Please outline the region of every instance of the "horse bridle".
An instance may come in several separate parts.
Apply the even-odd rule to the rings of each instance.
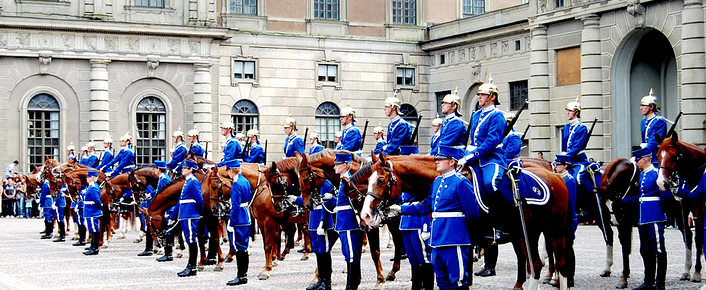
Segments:
[[[390,177],[388,179],[382,194],[377,194],[376,192],[368,191],[367,196],[370,196],[375,199],[379,201],[379,206],[378,204],[377,210],[381,211],[381,212],[388,208],[391,203],[390,199],[384,199],[383,196],[391,196],[393,188],[397,188],[401,192],[401,185],[397,182],[397,178],[394,173],[394,169],[392,161],[387,160],[389,167],[383,166],[383,170],[389,173]]]
[[[217,197],[210,196],[210,200],[215,200],[219,202],[212,210],[214,216],[221,218],[225,217],[225,213],[230,211],[231,205],[229,201],[225,199],[225,194],[223,194],[223,186],[224,182],[216,172],[216,180],[218,181],[217,188]]]

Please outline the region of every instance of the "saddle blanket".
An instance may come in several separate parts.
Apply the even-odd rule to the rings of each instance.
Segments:
[[[547,204],[550,198],[550,191],[549,187],[544,180],[535,174],[528,170],[521,170],[518,175],[514,176],[518,183],[518,192],[513,195],[526,200],[527,204],[536,205],[543,205]]]

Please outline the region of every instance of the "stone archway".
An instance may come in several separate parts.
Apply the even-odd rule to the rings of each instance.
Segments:
[[[674,51],[670,42],[660,31],[653,29],[645,29],[643,30],[634,30],[625,37],[617,49],[614,58],[611,72],[612,86],[612,155],[618,157],[628,157],[633,149],[640,144],[640,121],[642,117],[639,110],[640,99],[652,89],[657,96],[661,109],[661,115],[673,119],[678,113],[678,102],[677,65]]]
[[[462,101],[462,110],[461,112],[464,117],[462,118],[470,120],[471,113],[474,111],[478,100],[477,94],[478,88],[482,83],[478,82],[471,85],[467,91]]]

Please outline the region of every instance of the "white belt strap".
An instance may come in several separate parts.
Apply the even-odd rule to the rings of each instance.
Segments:
[[[247,202],[243,203],[242,204],[241,202],[240,207],[248,207],[249,205],[249,203]]]
[[[432,214],[432,218],[448,218],[465,217],[465,214],[462,212],[433,212]]]
[[[322,206],[320,205],[318,205],[314,207],[314,210],[318,210],[322,209]]]
[[[346,205],[342,206],[336,206],[334,209],[335,212],[346,210],[352,210],[352,207],[349,205]]]
[[[196,203],[197,202],[193,199],[187,199],[183,200],[180,200],[179,203],[182,204],[192,203]]]
[[[95,202],[93,201],[84,201],[85,206],[86,205],[95,204]]]
[[[640,197],[639,200],[640,202],[655,201],[660,201],[660,198],[655,196],[650,196],[646,197]]]

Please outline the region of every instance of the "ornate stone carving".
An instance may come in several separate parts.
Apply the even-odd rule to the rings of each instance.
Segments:
[[[501,43],[501,50],[502,54],[505,54],[509,52],[509,41],[507,40],[503,40]]]
[[[69,50],[73,50],[75,47],[75,40],[74,35],[66,34],[62,34],[61,36],[61,40],[64,48]]]
[[[90,50],[96,50],[97,48],[97,41],[95,37],[83,36],[83,40],[85,49]]]
[[[190,52],[192,55],[196,55],[200,54],[200,43],[196,41],[189,41],[189,48]]]
[[[471,60],[475,60],[476,58],[476,49],[475,47],[471,47],[469,50],[469,55]]]
[[[168,40],[168,44],[169,50],[171,54],[179,54],[181,50],[180,48],[181,44],[181,40],[177,40],[173,39],[175,40]]]
[[[645,17],[646,7],[641,4],[639,0],[628,0],[627,12],[631,15],[636,18],[636,21],[635,28],[645,28]]]
[[[7,47],[7,34],[3,33],[1,34],[0,35],[0,47]]]
[[[105,46],[106,50],[110,51],[114,51],[118,50],[119,46],[119,39],[114,37],[106,37],[105,40]]]
[[[580,5],[582,2],[582,0],[572,0],[572,6]]]
[[[526,49],[527,51],[531,51],[531,38],[529,37],[525,37],[524,40],[526,44]]]
[[[491,57],[493,57],[497,56],[498,52],[498,44],[496,43],[491,43],[489,47],[490,47],[490,53]]]
[[[481,71],[481,67],[480,63],[475,63],[472,68],[472,73],[474,77],[475,77],[479,76]]]
[[[53,40],[52,42],[53,35],[49,34],[40,34],[38,38],[39,38],[39,43],[40,47],[45,48],[50,48],[52,45]]]
[[[450,51],[449,54],[449,63],[454,63],[455,61],[455,51]]]
[[[138,38],[128,38],[127,41],[128,50],[132,52],[136,52],[140,51],[140,39]]]
[[[465,49],[460,49],[458,52],[459,63],[460,62],[461,62],[465,60]]]
[[[38,59],[39,63],[39,67],[40,71],[41,74],[45,74],[48,72],[50,64],[52,59],[51,55],[47,54],[40,54]]]
[[[538,0],[538,11],[539,13],[543,13],[546,12],[546,0]]]
[[[19,47],[28,47],[30,44],[30,34],[28,33],[17,33],[16,36],[17,43]]]
[[[148,58],[147,63],[148,76],[150,77],[154,77],[156,72],[156,70],[160,63],[159,63],[158,59],[154,58]]]

